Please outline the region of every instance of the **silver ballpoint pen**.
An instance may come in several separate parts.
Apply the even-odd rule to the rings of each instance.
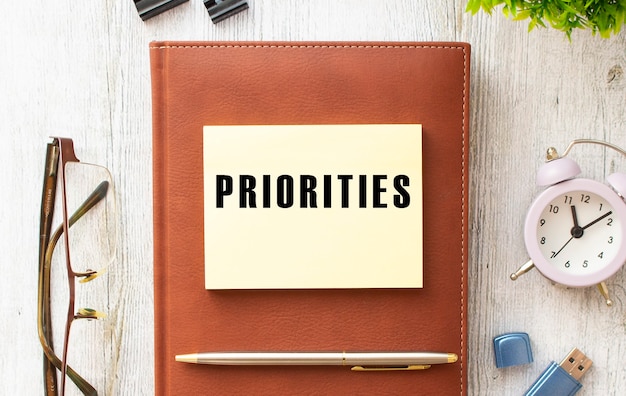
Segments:
[[[457,362],[458,356],[454,353],[430,352],[209,352],[181,355],[175,357],[176,361],[197,364],[222,365],[321,365],[352,366],[352,370],[359,371],[405,370],[418,370],[427,369],[434,364],[444,364]]]

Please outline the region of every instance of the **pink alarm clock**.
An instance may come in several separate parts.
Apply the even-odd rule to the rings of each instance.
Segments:
[[[537,185],[547,187],[531,204],[526,217],[524,231],[525,246],[531,259],[510,276],[515,281],[519,276],[533,268],[537,268],[542,275],[556,283],[573,287],[583,287],[596,285],[610,307],[612,303],[605,281],[616,273],[626,261],[626,175],[622,173],[613,173],[607,179],[608,185],[594,180],[576,177],[581,171],[577,163],[566,156],[574,145],[584,143],[597,144],[613,149],[626,156],[626,151],[607,142],[585,139],[573,140],[561,157],[554,148],[548,149],[547,162],[540,167],[537,176]]]

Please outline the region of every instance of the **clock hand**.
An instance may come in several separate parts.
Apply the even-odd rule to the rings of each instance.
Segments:
[[[573,238],[574,240],[574,235],[572,235],[564,245],[555,253],[551,256],[551,258],[555,258],[572,240]]]
[[[572,229],[571,230],[571,234],[574,238],[578,238],[582,237],[584,233],[584,229],[583,228],[579,226],[576,211],[575,205],[571,205],[571,210],[573,218],[574,225]]]
[[[586,225],[587,226],[582,227],[583,230],[595,224],[608,216],[612,214],[612,211],[609,211],[593,221]]]
[[[573,218],[574,227],[579,227],[576,211],[576,209],[574,205],[571,205],[571,210]]]

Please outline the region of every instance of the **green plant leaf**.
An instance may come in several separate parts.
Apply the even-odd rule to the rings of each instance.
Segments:
[[[491,15],[492,11],[497,7],[502,6],[502,12],[506,17],[515,21],[528,20],[528,31],[532,30],[538,26],[545,27],[549,26],[554,29],[562,31],[571,39],[571,34],[574,29],[588,29],[593,34],[599,33],[601,37],[608,38],[619,33],[626,22],[626,0],[468,0],[466,11],[475,14],[481,10]]]

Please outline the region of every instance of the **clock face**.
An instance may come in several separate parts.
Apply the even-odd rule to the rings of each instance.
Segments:
[[[527,248],[536,267],[542,274],[556,282],[572,286],[587,286],[599,283],[614,274],[622,265],[626,258],[625,240],[626,234],[626,204],[607,186],[601,183],[585,179],[573,179],[548,188],[533,204],[528,215],[526,225],[526,242]]]

